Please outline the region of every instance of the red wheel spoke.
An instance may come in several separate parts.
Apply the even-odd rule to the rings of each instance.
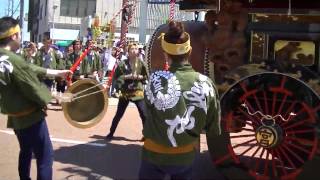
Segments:
[[[257,170],[259,167],[261,161],[263,161],[262,158],[263,155],[266,150],[266,149],[263,148],[261,153],[259,157],[260,158],[256,158],[255,163],[254,171],[257,172]]]
[[[254,124],[259,125],[260,123],[261,122],[257,122],[259,121],[253,118],[253,117],[248,114],[246,114],[248,113],[239,108],[240,112],[245,115],[248,119],[250,119],[252,123],[256,123]]]
[[[268,174],[267,175],[268,171],[267,173],[268,168],[269,158],[270,153],[267,151],[267,153],[264,167],[264,175],[267,176]]]
[[[296,114],[295,117],[298,117],[302,112],[306,112],[306,110],[307,109],[303,108],[301,109],[296,113],[294,114]],[[286,117],[287,117],[287,116],[286,115]]]
[[[240,127],[239,128],[235,127],[230,128],[230,125],[229,127],[228,125],[229,129],[228,129],[230,133],[232,130],[247,131],[251,132],[255,132],[255,130],[250,128]],[[246,124],[247,125],[248,125],[253,128],[253,127],[252,123],[250,123],[247,121],[239,119],[234,119],[232,120],[237,120],[242,122]]]
[[[281,114],[283,106],[285,103],[288,95],[284,95],[283,100],[282,98],[280,106],[277,113],[277,114]]]
[[[244,128],[239,129],[241,130],[250,131],[251,132],[255,132],[255,130],[254,129]]]
[[[234,149],[245,144],[247,144],[251,142],[256,141],[255,137],[254,139],[249,140],[239,144],[236,144],[236,145],[232,147]]]
[[[306,119],[304,120],[298,121],[292,124],[284,125],[284,128],[285,130],[294,128],[295,127],[299,126],[303,124],[305,124],[311,121],[309,120],[311,119]]]
[[[284,118],[289,116],[292,111],[292,110],[297,103],[297,101],[295,101],[292,103],[291,104],[287,111],[285,112],[283,118],[284,116]],[[279,123],[280,125],[288,123],[288,121],[282,121]],[[293,112],[296,114],[295,117],[299,116],[298,115],[298,113]]]
[[[288,116],[291,111],[292,113],[292,110],[297,103],[296,99],[293,103],[292,101],[292,104],[290,106],[287,110],[285,114],[284,113],[284,117],[287,117]]]
[[[301,134],[313,132],[316,130],[314,129],[302,129],[304,130],[300,130],[288,131],[285,133],[289,134]]]
[[[238,155],[241,156],[243,155],[255,147],[257,147],[258,144],[252,144],[251,147],[250,147],[244,151],[240,154]]]
[[[298,160],[303,164],[305,163],[305,160],[301,158],[298,154],[294,153],[290,148],[287,148],[289,147],[284,144],[283,145],[284,149],[285,149],[290,153]]]
[[[272,172],[274,176],[277,176],[278,173],[276,173],[276,161],[274,157],[275,157],[274,154],[273,150],[271,151],[272,161],[271,165],[272,167]]]
[[[251,104],[248,100],[245,100],[245,103],[248,107],[251,112],[256,112],[256,110],[254,110],[253,106]]]
[[[275,108],[276,101],[277,93],[274,93],[273,96],[272,109],[272,116],[276,115],[275,114],[275,110],[276,106]]]
[[[245,134],[247,135],[242,135],[230,136],[230,138],[238,138],[249,137],[253,137],[256,135],[254,134]]]
[[[247,92],[247,90],[243,82],[241,83],[239,83],[239,84],[244,92]]]
[[[254,98],[257,105],[259,109],[259,111],[263,113],[263,114],[267,113],[263,111],[265,110],[263,110],[257,97],[255,93],[254,95]]]
[[[262,147],[260,145],[252,155],[251,157],[255,157],[255,156]]]
[[[289,146],[291,146],[295,148],[300,150],[301,151],[305,152],[306,154],[310,154],[311,152],[311,151],[301,146],[300,146],[297,144],[288,143],[287,141],[284,141],[284,145],[285,144]]]
[[[222,162],[232,157],[231,156],[230,154],[227,154],[223,156],[218,159],[214,160],[214,164],[217,165],[221,164]]]
[[[280,163],[280,167],[283,173],[283,174],[287,175],[288,174],[285,168],[284,167],[283,161],[281,155],[278,151],[279,150],[275,150],[274,153],[276,158],[277,157],[278,158]]]
[[[285,83],[287,79],[287,77],[283,76],[282,78],[280,87],[283,88],[284,88]]]
[[[254,127],[253,123],[252,122],[251,120],[250,122],[239,118],[234,118],[234,120],[240,121],[252,127]]]
[[[277,179],[282,180],[291,179],[295,179],[299,173],[303,170],[305,163],[312,159],[318,154],[320,141],[317,135],[316,122],[320,122],[318,116],[320,112],[320,103],[319,98],[310,88],[301,82],[287,75],[276,73],[264,73],[248,77],[240,81],[232,88],[225,93],[221,100],[223,108],[226,110],[223,114],[224,118],[223,124],[227,134],[229,143],[227,144],[228,152],[223,154],[222,157],[212,156],[218,158],[214,160],[215,164],[224,164],[231,161],[237,164],[241,164],[246,167],[249,175],[258,180],[264,180]],[[307,94],[311,102],[304,98],[301,99],[301,93],[297,92],[297,88]],[[228,106],[228,103],[234,104],[235,106]],[[257,137],[256,133],[261,133],[261,136]],[[216,144],[210,144],[214,149]]]
[[[289,140],[291,140],[296,141],[302,144],[313,145],[314,145],[314,141],[309,140],[301,138],[293,137],[289,137],[289,136],[284,139]]]
[[[263,91],[264,98],[265,110],[266,114],[269,114],[269,109],[268,104],[267,95],[265,91]]]
[[[279,147],[280,152],[284,155],[285,159],[289,162],[290,166],[294,168],[295,170],[296,168],[296,167],[294,163],[292,162],[291,158],[289,158],[288,154],[284,151],[282,147]]]

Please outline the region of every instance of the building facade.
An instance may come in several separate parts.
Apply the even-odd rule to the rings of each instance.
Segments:
[[[122,9],[122,0],[30,0],[29,5],[29,20],[28,29],[31,33],[30,41],[41,42],[44,36],[49,36],[55,40],[69,40],[79,38],[84,35],[84,28],[88,23],[88,16],[94,17],[99,16],[100,20],[100,24],[107,24],[113,17],[116,21],[116,36],[120,32],[121,20],[121,14],[117,13]],[[169,4],[148,4],[146,9],[141,9],[141,3],[145,3],[146,0],[130,0],[129,3],[134,4],[132,22],[129,27],[128,36],[135,39],[139,36],[139,28],[145,28],[146,35],[150,35],[159,25],[165,23],[169,16],[170,10]],[[192,13],[188,12],[178,12],[179,7],[176,4],[175,11],[175,19],[184,20],[191,20],[193,17]],[[147,22],[145,27],[139,27],[141,11],[147,11]],[[114,15],[118,14],[118,16]]]

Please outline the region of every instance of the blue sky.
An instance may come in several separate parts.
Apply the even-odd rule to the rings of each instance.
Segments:
[[[8,1],[9,0],[0,0],[1,1],[0,12],[0,16],[2,17],[6,15],[7,15]],[[19,6],[19,2],[21,1],[17,0],[14,0],[14,9],[17,8],[18,8],[16,13],[14,14],[14,18],[15,17],[19,16],[20,12],[19,8],[20,9],[18,6]],[[24,11],[25,13],[29,10],[28,9],[29,0],[24,0]]]
[[[6,16],[7,15],[8,1],[9,0],[0,0],[1,5],[0,8],[0,17]],[[30,33],[27,32],[27,22],[24,22],[23,35],[23,40],[29,40],[30,38]],[[19,2],[21,1],[17,0],[14,0],[14,9],[18,8],[17,9],[16,13],[14,15],[15,18],[19,16],[20,14],[20,8],[17,6],[20,6]],[[24,14],[28,12],[28,10],[29,0],[24,0]]]

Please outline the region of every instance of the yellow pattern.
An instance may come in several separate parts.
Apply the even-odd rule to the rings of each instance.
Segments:
[[[144,142],[144,148],[150,151],[158,153],[167,154],[176,154],[187,153],[193,151],[196,147],[197,143],[195,142],[184,146],[174,147],[167,147],[160,144],[155,143],[155,142],[150,139],[146,139]]]
[[[190,35],[188,33],[184,32],[188,37],[188,41],[185,41],[187,42],[181,44],[177,44],[169,43],[164,40],[164,33],[160,33],[162,34],[158,37],[161,39],[161,45],[164,51],[169,54],[172,55],[180,55],[188,53],[191,49],[190,40]]]
[[[20,28],[19,25],[15,25],[17,26],[11,28],[5,32],[0,34],[0,39],[3,39],[8,37],[16,33],[20,32]]]

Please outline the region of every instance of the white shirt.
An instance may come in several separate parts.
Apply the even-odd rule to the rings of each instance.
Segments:
[[[110,51],[108,50],[106,50],[105,54],[104,52],[103,62],[103,66],[105,71],[112,71],[113,68],[116,62],[116,58],[115,58],[112,56]]]

